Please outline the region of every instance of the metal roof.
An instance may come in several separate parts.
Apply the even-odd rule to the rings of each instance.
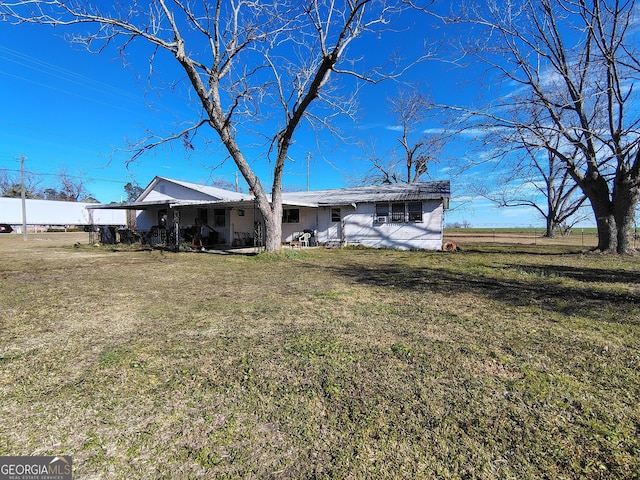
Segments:
[[[312,207],[380,202],[435,200],[450,197],[450,181],[433,181],[430,182],[403,183],[299,192],[287,192],[282,195],[284,205]],[[193,205],[230,204],[241,206],[251,205],[254,200],[253,196],[225,190],[216,187],[212,187],[174,180],[163,177],[155,177],[154,179],[136,201],[117,204],[109,204],[97,205],[90,207],[96,209],[110,208],[129,209],[143,209],[160,206],[181,207]],[[211,197],[211,200],[169,199],[161,199],[145,202],[144,199],[159,181],[171,182],[196,191],[202,192]]]
[[[154,207],[165,206],[170,206],[175,201],[169,200],[157,200],[159,201],[147,202],[115,202],[108,204],[93,204],[86,208],[93,209],[111,209],[109,208],[117,209],[140,210],[144,210],[148,208]]]
[[[403,201],[414,201],[450,198],[450,181],[435,181],[430,182],[403,183],[347,188],[315,191],[283,193],[283,203],[289,205],[325,206],[336,205],[345,205],[361,203]]]

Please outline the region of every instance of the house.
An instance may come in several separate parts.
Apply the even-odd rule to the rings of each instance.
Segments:
[[[384,248],[440,250],[442,246],[444,210],[449,207],[450,185],[448,181],[414,183],[371,186],[315,191],[283,193],[282,239],[284,243],[298,242],[302,236],[303,243],[332,246],[355,245]],[[137,228],[151,244],[177,244],[190,240],[196,226],[201,224],[206,243],[210,245],[249,246],[260,246],[265,243],[262,219],[253,196],[213,187],[175,180],[159,176],[154,178],[144,191],[134,202],[99,206],[93,208],[123,208],[137,211],[136,222]]]
[[[119,209],[105,208],[94,212],[91,208],[99,204],[80,202],[57,201],[37,199],[25,199],[23,212],[22,198],[0,197],[0,223],[11,225],[16,233],[22,233],[23,217],[24,213],[24,222],[30,230],[39,231],[45,231],[49,227],[83,227],[91,225],[100,226],[125,227],[127,223],[126,212]]]

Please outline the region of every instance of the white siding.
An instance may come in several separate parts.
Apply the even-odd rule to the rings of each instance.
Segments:
[[[54,201],[34,199],[25,199],[26,220],[28,225],[88,225],[92,223],[88,208],[96,205],[91,203]],[[22,199],[16,198],[0,197],[0,223],[7,223],[13,225],[22,225]],[[115,209],[98,209],[93,211],[93,224],[100,225],[126,225],[126,211]]]
[[[353,207],[349,206],[341,206],[337,207],[322,207],[318,209],[318,243],[323,244],[330,242],[340,242],[344,239],[344,235],[343,231],[344,223],[349,216],[350,212],[354,211]],[[339,208],[342,220],[339,222],[332,222],[332,208]]]
[[[378,224],[374,222],[375,212],[375,204],[359,204],[356,209],[345,207],[341,207],[342,217],[342,238],[347,245],[362,245],[377,248],[416,249],[438,250],[442,247],[442,225],[443,213],[441,201],[423,201],[423,221],[413,223],[388,223]],[[320,209],[321,215],[319,223],[321,230],[319,237],[321,243],[335,239],[335,234],[332,230],[336,226],[330,222],[331,209]]]
[[[183,200],[206,201],[210,201],[213,199],[211,195],[191,189],[181,185],[163,180],[160,180],[153,190],[148,193],[142,200],[146,202],[156,202],[168,200]]]
[[[300,221],[296,223],[282,223],[282,242],[289,242],[294,240],[295,235],[306,230],[317,230],[317,243],[322,244],[333,241],[342,242],[347,245],[361,245],[378,248],[440,250],[442,245],[443,208],[441,201],[423,201],[423,221],[412,223],[391,223],[379,224],[374,222],[375,214],[375,203],[358,204],[356,208],[348,206],[333,207],[340,208],[342,222],[331,222],[331,207],[322,207],[318,208],[285,206],[284,208],[298,208]],[[235,238],[245,238],[245,234],[253,238],[254,222],[262,220],[259,211],[251,209],[244,209],[244,215],[240,217],[238,208],[226,209],[226,223],[224,228],[213,225],[214,207],[209,206],[209,224],[217,231],[219,240],[226,243],[232,243]],[[158,207],[140,212],[137,218],[137,228],[142,231],[148,230],[157,223]],[[180,208],[180,223],[184,228],[194,223],[196,208]],[[167,208],[170,226],[173,220],[173,209]]]
[[[138,211],[136,219],[136,226],[137,230],[144,231],[149,231],[153,225],[157,225],[157,220],[158,210],[159,209],[155,208],[139,211]]]
[[[299,222],[295,223],[282,223],[282,242],[289,242],[295,240],[296,234],[300,234],[305,230],[316,230],[316,208],[302,207],[283,206],[283,209],[299,209]]]
[[[260,218],[260,213],[252,208],[233,208],[230,212],[229,216],[230,224],[230,243],[233,243],[235,240],[240,241],[239,246],[243,246],[246,239],[250,242],[249,245],[253,246],[254,232],[254,222]],[[243,215],[239,215],[242,211]]]

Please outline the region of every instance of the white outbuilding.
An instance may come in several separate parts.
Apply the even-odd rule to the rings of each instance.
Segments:
[[[120,209],[105,208],[100,210],[92,210],[97,204],[93,203],[45,200],[39,199],[25,199],[24,206],[24,216],[28,228],[36,230],[44,230],[49,227],[74,227],[101,226],[123,227],[127,225],[126,212]],[[20,232],[23,224],[23,205],[22,198],[0,197],[0,224],[10,224],[16,232]]]

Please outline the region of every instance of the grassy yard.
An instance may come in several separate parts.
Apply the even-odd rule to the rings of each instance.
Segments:
[[[70,454],[74,460],[75,479],[197,478],[501,478],[640,478],[640,260],[583,254],[575,247],[560,246],[475,244],[459,253],[374,251],[362,249],[292,251],[281,257],[115,250],[89,245],[84,235],[75,246],[68,235],[34,236],[0,235],[0,455]]]

